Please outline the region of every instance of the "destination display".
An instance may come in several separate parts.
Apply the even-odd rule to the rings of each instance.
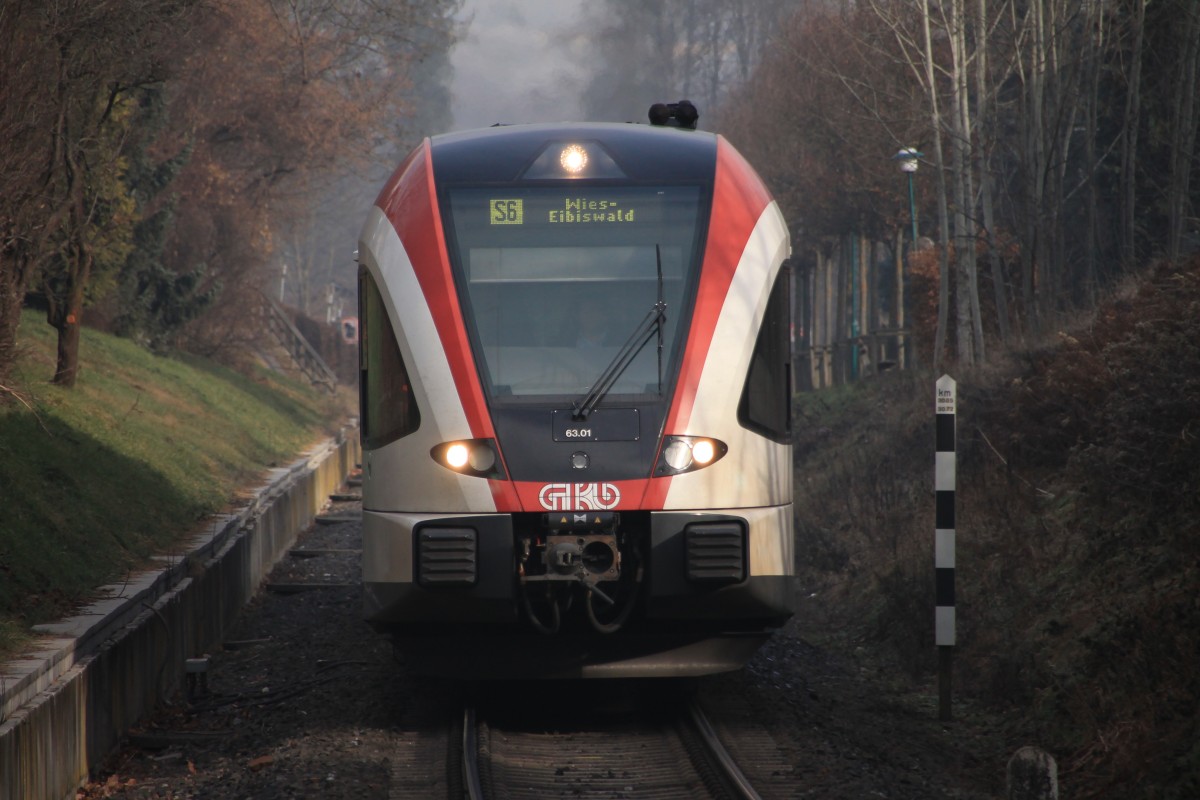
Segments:
[[[595,199],[584,197],[568,197],[563,199],[561,207],[548,209],[542,221],[552,224],[585,223],[631,223],[637,220],[637,206],[629,202],[606,199]],[[525,201],[521,198],[500,198],[491,200],[489,206],[491,210],[491,224],[496,225],[525,224]]]
[[[608,189],[598,188],[584,191],[553,191],[541,190],[522,192],[520,197],[511,192],[488,194],[480,205],[485,209],[488,225],[519,227],[617,226],[638,223],[662,223],[671,207],[693,213],[696,194],[694,189]]]

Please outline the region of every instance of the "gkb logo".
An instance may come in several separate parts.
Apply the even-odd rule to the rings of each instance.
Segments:
[[[539,493],[539,501],[543,508],[552,511],[577,510],[605,510],[613,508],[620,502],[620,492],[615,485],[608,483],[552,483],[542,487]]]

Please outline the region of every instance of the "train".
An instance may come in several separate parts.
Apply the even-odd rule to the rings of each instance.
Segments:
[[[694,108],[684,102],[652,106],[649,123],[514,124],[431,136],[415,147],[382,188],[360,234],[358,254],[363,527],[362,560],[363,614],[416,672],[466,679],[688,677],[739,669],[794,613],[790,232],[776,202],[755,170],[724,136],[696,129]]]

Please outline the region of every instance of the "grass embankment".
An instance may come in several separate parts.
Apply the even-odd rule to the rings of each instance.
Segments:
[[[1200,366],[1200,259],[1183,268],[1160,268],[1142,277],[1136,290],[1108,304],[1084,323],[1056,334],[1051,344],[1010,354],[1002,366],[953,374],[958,382],[957,647],[955,691],[1004,714],[1007,752],[1035,742],[1057,756],[1065,794],[1078,798],[1200,798],[1200,672]],[[802,396],[797,454],[797,548],[802,578],[823,602],[808,613],[829,615],[813,633],[836,645],[891,654],[894,673],[929,687],[936,656],[933,638],[933,464],[935,375],[910,373],[886,376],[851,387]]]
[[[239,488],[258,484],[266,468],[289,462],[342,421],[345,407],[308,387],[264,370],[250,378],[195,357],[160,358],[123,339],[84,329],[81,346],[81,371],[75,388],[68,390],[47,383],[54,370],[55,332],[31,312],[21,322],[21,354],[15,376],[22,400],[0,405],[0,657],[14,652],[27,637],[29,626],[58,618],[86,600],[95,587],[114,582],[155,554],[171,552],[175,542],[196,528],[204,518],[229,506]]]

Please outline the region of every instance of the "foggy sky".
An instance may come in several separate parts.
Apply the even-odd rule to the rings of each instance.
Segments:
[[[456,73],[451,88],[455,131],[483,127],[498,123],[574,121],[586,118],[577,99],[583,43],[579,28],[582,0],[466,0],[461,16],[467,28],[450,56]]]

